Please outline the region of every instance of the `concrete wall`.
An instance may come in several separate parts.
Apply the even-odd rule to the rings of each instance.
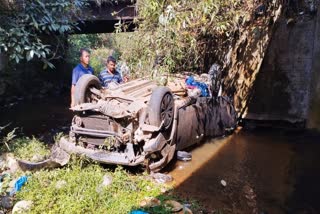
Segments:
[[[313,53],[315,34],[315,18],[305,17],[305,20],[298,21],[292,25],[287,25],[287,19],[283,18],[279,20],[269,47],[255,82],[252,88],[252,96],[247,108],[244,117],[250,119],[273,120],[284,120],[292,122],[302,122],[307,119],[310,97],[310,88],[312,72]]]
[[[301,123],[308,122],[309,127],[320,127],[320,97],[320,13],[314,16],[305,13],[304,15],[295,15],[289,24],[287,24],[289,18],[281,14],[273,26],[260,25],[255,30],[248,34],[241,44],[236,46],[236,53],[233,49],[232,55],[235,55],[228,77],[225,82],[227,91],[233,90],[235,95],[235,102],[237,109],[242,117],[246,119],[296,122]],[[258,35],[260,40],[256,43],[253,35]]]
[[[280,17],[282,9],[282,5],[277,3],[279,1],[273,1],[273,3],[269,5],[268,10],[264,16],[256,18],[251,17],[251,20],[246,27],[240,30],[239,37],[226,56],[227,75],[224,78],[224,93],[234,96],[234,100],[235,106],[240,116],[245,117],[248,112],[248,106],[249,102],[252,98],[252,93],[254,89],[256,80],[259,74],[260,68],[270,43],[271,39],[274,35],[274,31]]]

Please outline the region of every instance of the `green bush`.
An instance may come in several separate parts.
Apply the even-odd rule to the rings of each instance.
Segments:
[[[158,60],[157,70],[161,73],[187,71],[202,71],[208,68],[213,60],[219,61],[223,61],[223,49],[227,47],[234,39],[233,34],[244,22],[246,13],[250,13],[245,8],[248,3],[240,0],[228,0],[224,1],[216,0],[199,1],[195,0],[138,0],[139,17],[137,20],[138,28],[134,35],[134,40],[127,44],[127,53],[121,55],[122,59],[128,62],[133,71],[143,71],[147,72],[154,69],[154,62]]]

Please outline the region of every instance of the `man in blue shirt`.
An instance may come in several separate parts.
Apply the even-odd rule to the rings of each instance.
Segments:
[[[79,52],[80,62],[73,70],[72,75],[71,97],[71,105],[69,106],[73,107],[75,104],[74,96],[75,86],[82,75],[87,74],[93,74],[94,72],[93,68],[89,65],[90,59],[90,52],[89,50],[85,48],[81,48]]]
[[[112,82],[115,82],[119,84],[123,82],[127,82],[127,77],[122,78],[121,74],[116,70],[116,61],[114,57],[110,56],[109,56],[106,63],[106,69],[100,72],[99,77],[99,78],[101,82],[104,87],[108,87],[108,84]]]

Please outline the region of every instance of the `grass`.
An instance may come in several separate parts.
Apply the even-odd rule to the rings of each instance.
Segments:
[[[50,151],[47,145],[37,139],[33,137],[34,138],[23,137],[25,138],[18,138],[10,142],[9,146],[13,153],[16,158],[36,162],[41,161],[45,159],[49,156],[50,152]]]
[[[34,202],[33,208],[29,213],[120,213],[128,213],[136,207],[139,207],[139,203],[147,197],[155,197],[161,195],[161,189],[163,185],[156,184],[152,181],[146,178],[146,174],[140,175],[133,175],[127,172],[121,167],[116,168],[113,172],[94,163],[89,163],[82,159],[75,159],[65,168],[51,170],[49,171],[45,170],[33,173],[30,177],[27,184],[23,187],[21,191],[17,193],[17,200],[30,200]],[[112,184],[105,187],[102,186],[103,178],[108,173],[112,178]],[[165,207],[158,208],[151,213],[168,213]],[[144,208],[149,211],[153,208]],[[63,185],[57,186],[62,183]]]
[[[127,214],[134,210],[141,210],[149,213],[162,214],[171,213],[170,208],[163,203],[166,200],[174,200],[181,201],[172,194],[168,194],[172,187],[164,184],[155,183],[146,173],[133,174],[120,167],[111,169],[106,168],[83,157],[76,156],[72,156],[71,160],[66,167],[47,170],[43,170],[32,172],[25,172],[19,171],[4,179],[0,196],[11,190],[8,184],[23,175],[29,176],[28,181],[16,195],[14,199],[16,202],[22,200],[29,200],[33,201],[33,206],[29,213],[66,213],[70,214],[85,213],[108,213]],[[27,160],[32,160],[36,154],[42,157],[47,157],[49,154],[49,149],[44,143],[34,138],[18,138],[10,142],[9,146],[15,157]],[[161,201],[161,205],[153,207],[141,207],[140,203],[150,198],[156,198]],[[107,186],[102,186],[103,178],[106,174],[112,177],[112,183]],[[6,147],[3,145],[0,150],[5,151]],[[194,208],[196,208],[195,203],[192,203]],[[56,136],[57,139],[61,136]]]

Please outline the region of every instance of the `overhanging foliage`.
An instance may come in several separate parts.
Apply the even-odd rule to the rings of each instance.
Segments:
[[[63,39],[67,33],[73,31],[77,25],[77,15],[80,9],[86,4],[86,0],[76,0],[72,1],[66,0],[58,0],[54,1],[42,0],[32,0],[16,1],[0,0],[0,11],[0,53],[6,53],[10,59],[18,63],[22,60],[26,60],[29,61],[35,58],[39,59],[45,63],[45,65],[53,66],[50,62],[51,59],[60,58],[61,50],[64,46],[64,41]]]

